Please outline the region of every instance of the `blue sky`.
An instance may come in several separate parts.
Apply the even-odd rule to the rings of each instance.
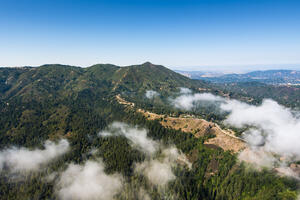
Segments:
[[[127,65],[141,63],[147,61],[173,68],[190,70],[248,68],[252,66],[282,66],[282,68],[294,66],[299,66],[300,62],[300,0],[175,0],[84,0],[0,0],[0,66],[18,66],[31,65],[35,66],[47,63],[58,63],[82,66],[87,66],[97,63],[111,63],[119,65]]]

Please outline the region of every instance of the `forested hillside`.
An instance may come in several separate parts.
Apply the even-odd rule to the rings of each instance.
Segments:
[[[38,67],[10,68],[0,68],[0,199],[6,200],[13,199],[203,199],[297,199],[299,184],[295,179],[279,176],[267,169],[257,170],[250,169],[243,163],[238,162],[236,154],[204,144],[205,140],[214,136],[210,135],[197,138],[192,134],[164,127],[156,120],[149,120],[142,114],[119,103],[116,99],[116,95],[121,95],[135,103],[137,107],[156,111],[166,115],[180,113],[163,101],[178,92],[180,87],[188,88],[193,91],[206,91],[225,96],[227,94],[238,99],[254,98],[255,95],[242,94],[234,89],[217,87],[206,82],[190,79],[161,66],[145,63],[141,65],[122,67],[106,64],[100,64],[85,68],[61,65],[46,65]],[[166,167],[171,174],[165,184],[154,182],[149,174],[153,166]],[[134,136],[136,141],[142,141],[144,146],[149,143],[155,145],[155,151],[149,154],[136,144],[126,134],[120,134],[123,130],[140,134]],[[33,157],[42,161],[32,167],[34,161],[24,161],[26,167],[16,165],[33,152]],[[183,162],[169,158],[166,152],[173,148],[182,158]],[[157,91],[161,95],[159,99],[145,97],[146,91]],[[216,118],[216,116],[208,116],[212,110],[208,107],[202,114],[204,118]],[[84,170],[91,166],[92,180],[86,178]],[[66,150],[56,154],[52,147],[57,147]],[[122,122],[119,128],[114,128],[113,122]],[[71,173],[77,173],[73,180],[67,180]],[[93,172],[102,175],[97,179],[93,179]],[[101,178],[108,181],[102,185],[98,182]],[[141,139],[142,133],[146,133],[146,142]],[[16,151],[20,156],[13,160]],[[74,186],[81,189],[68,190]],[[50,157],[44,163],[43,157]],[[114,191],[107,185],[114,185]],[[253,101],[259,102],[263,96]],[[99,187],[94,190],[90,185]],[[106,194],[105,190],[110,191],[111,194]],[[93,193],[85,192],[84,190],[93,191]]]
[[[233,98],[238,98],[242,96],[247,96],[252,98],[259,102],[261,102],[262,99],[267,98],[273,99],[280,103],[280,104],[285,105],[289,107],[299,108],[300,106],[300,88],[299,86],[295,86],[273,85],[267,85],[262,83],[252,82],[248,82],[244,83],[234,83],[222,84],[218,84],[217,87],[224,91],[228,91]]]

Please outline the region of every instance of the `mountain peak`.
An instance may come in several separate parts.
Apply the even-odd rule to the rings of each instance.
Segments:
[[[155,65],[150,62],[148,61],[142,64],[144,66],[151,66]]]

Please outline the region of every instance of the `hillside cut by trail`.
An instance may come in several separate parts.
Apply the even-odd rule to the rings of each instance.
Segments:
[[[234,152],[232,153],[237,153],[246,148],[246,144],[242,138],[236,137],[232,130],[225,130],[221,129],[219,125],[215,123],[206,121],[207,120],[197,118],[193,116],[187,115],[182,115],[179,117],[175,117],[167,116],[150,112],[139,108],[135,108],[135,103],[129,102],[124,99],[119,95],[117,95],[116,98],[119,103],[124,105],[132,109],[136,109],[137,112],[141,113],[149,120],[160,120],[160,123],[165,127],[183,131],[184,132],[188,132],[193,133],[195,137],[199,137],[209,135],[215,135],[215,137],[208,139],[204,144],[210,145],[214,145],[219,147],[226,151],[228,150]]]

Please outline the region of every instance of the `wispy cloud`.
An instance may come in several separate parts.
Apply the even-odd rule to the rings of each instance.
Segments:
[[[168,182],[173,181],[176,177],[172,171],[172,167],[174,167],[178,164],[176,162],[178,159],[180,154],[177,148],[175,147],[171,147],[163,150],[161,154],[161,157],[152,158],[136,165],[135,171],[138,173],[143,173],[148,179],[152,183],[156,185],[162,186],[166,186]]]
[[[181,87],[179,88],[180,90],[180,94],[191,94],[192,92],[192,90],[188,88]]]
[[[92,161],[88,161],[83,165],[70,164],[66,170],[62,173],[56,185],[56,191],[59,197],[64,200],[93,200],[97,199],[102,200],[110,200],[121,190],[122,186],[122,177],[117,174],[109,175],[104,172],[104,164],[101,162]]]
[[[115,122],[108,126],[108,129],[99,133],[99,136],[105,137],[110,136],[124,136],[130,141],[132,146],[135,147],[148,155],[147,159],[141,163],[136,163],[135,172],[140,173],[147,177],[150,182],[156,185],[164,186],[170,181],[175,179],[176,177],[173,173],[172,168],[178,164],[178,159],[189,167],[191,165],[188,161],[184,154],[179,151],[175,146],[166,147],[159,142],[153,140],[147,136],[147,130],[131,126],[127,124],[118,122]]]
[[[123,136],[127,138],[132,146],[135,147],[148,154],[152,154],[156,151],[158,150],[159,144],[159,143],[147,137],[147,133],[146,129],[142,129],[135,127],[130,126],[127,124],[119,122],[115,122],[108,126],[107,130],[99,132],[99,136],[105,137],[110,136]]]
[[[63,139],[56,143],[50,141],[46,141],[44,145],[45,149],[33,149],[33,150],[21,147],[21,148],[14,147],[3,150],[0,153],[0,171],[4,168],[8,168],[12,172],[16,172],[33,171],[41,169],[41,167],[57,157],[65,153],[69,150],[69,145],[68,141]]]
[[[209,93],[203,93],[199,94],[183,94],[171,100],[174,106],[186,110],[195,109],[198,102],[209,102],[214,103],[216,108],[223,112],[225,111],[229,113],[224,123],[228,125],[240,128],[245,127],[252,127],[243,133],[243,137],[248,143],[252,152],[242,152],[239,157],[243,160],[247,159],[248,161],[252,161],[257,164],[270,165],[275,162],[273,155],[275,154],[283,157],[291,161],[300,159],[300,147],[299,143],[300,139],[300,119],[295,115],[295,111],[285,107],[270,99],[264,100],[261,105],[251,105],[235,100],[226,99],[222,97],[213,95]]]
[[[145,94],[145,96],[149,99],[153,99],[153,98],[158,96],[161,95],[157,92],[153,90],[147,90]]]
[[[238,127],[250,126],[255,127],[245,132],[244,138],[251,144],[258,146],[263,146],[267,150],[290,158],[295,157],[300,160],[300,147],[298,141],[300,141],[300,119],[295,116],[290,109],[284,107],[272,100],[268,99],[263,101],[261,105],[257,106],[250,105],[236,101],[229,101],[221,105],[222,110],[230,111],[229,115],[225,121],[225,123]]]
[[[185,110],[190,110],[196,107],[196,104],[199,102],[208,102],[223,101],[224,99],[220,97],[213,95],[209,93],[204,93],[198,94],[200,93],[192,94],[188,93],[186,94],[182,94],[179,96],[173,99],[170,99],[172,104],[177,108],[179,108]]]

